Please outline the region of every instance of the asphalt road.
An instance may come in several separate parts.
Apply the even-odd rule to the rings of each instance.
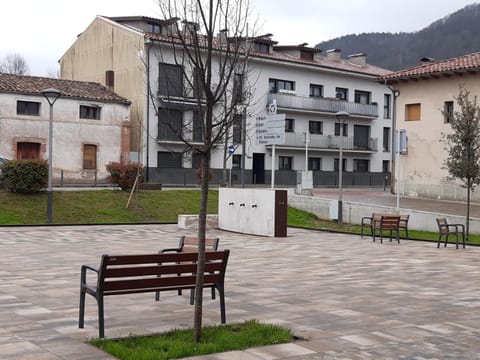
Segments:
[[[466,216],[467,208],[466,202],[462,202],[439,200],[421,198],[407,197],[399,197],[399,207],[403,209],[412,209],[425,211],[448,215],[455,215]],[[392,194],[388,190],[383,192],[383,188],[345,188],[342,193],[343,201],[348,201],[366,204],[371,204],[389,206],[395,207],[397,203],[397,196]],[[332,199],[338,199],[339,192],[337,188],[318,188],[313,191],[313,196]],[[470,207],[470,216],[476,218],[480,218],[480,204],[476,203],[472,203]]]

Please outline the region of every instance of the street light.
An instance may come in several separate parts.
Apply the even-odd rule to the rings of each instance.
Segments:
[[[46,99],[50,106],[49,113],[49,119],[48,142],[48,176],[47,199],[47,223],[52,223],[52,176],[53,148],[53,106],[57,99],[62,95],[60,91],[56,89],[52,88],[48,88],[43,90],[40,92]]]
[[[342,192],[342,185],[343,163],[343,130],[345,122],[349,117],[351,115],[347,112],[343,111],[338,111],[335,115],[340,124],[340,129],[339,136],[340,134],[339,149],[339,163],[338,167],[339,175],[339,188],[338,211],[338,223],[342,225],[343,219],[343,215]]]

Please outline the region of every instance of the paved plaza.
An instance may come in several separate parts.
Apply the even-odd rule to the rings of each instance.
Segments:
[[[306,339],[292,344],[270,346],[241,352],[208,355],[195,359],[292,360],[323,359],[480,359],[480,246],[456,250],[454,246],[437,248],[435,243],[411,241],[375,243],[368,237],[289,228],[287,238],[275,238],[243,235],[215,230],[208,234],[220,236],[220,248],[231,250],[226,280],[227,323],[251,319],[288,326],[297,335]],[[159,249],[176,246],[179,235],[186,233],[175,225],[133,225],[129,226],[0,227],[0,359],[71,360],[96,360],[113,358],[84,343],[87,339],[98,335],[96,303],[92,297],[87,297],[85,329],[78,329],[79,270],[82,264],[98,265],[101,254],[154,252]],[[158,332],[174,328],[191,327],[193,322],[193,308],[188,303],[189,295],[178,296],[173,293],[163,293],[161,302],[155,302],[153,293],[106,297],[105,332],[107,337]],[[211,300],[205,291],[204,324],[218,324],[220,320],[218,300]]]

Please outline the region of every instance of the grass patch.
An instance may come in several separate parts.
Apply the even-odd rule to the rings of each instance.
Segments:
[[[173,359],[196,355],[201,355],[236,350],[242,350],[253,347],[291,342],[295,339],[290,330],[276,325],[262,324],[254,320],[250,320],[243,323],[235,323],[219,326],[207,326],[202,328],[201,342],[195,342],[193,329],[175,330],[166,333],[144,336],[133,336],[122,339],[94,339],[89,342],[95,346],[118,358],[125,360],[160,360]]]
[[[128,208],[126,206],[129,196],[129,192],[106,190],[95,191],[53,191],[53,224],[62,224],[143,223],[147,222],[170,223],[176,223],[179,214],[199,214],[200,190],[140,190],[135,193]],[[38,194],[17,194],[4,191],[0,191],[0,225],[34,225],[46,223],[46,211],[47,197],[46,193]],[[318,219],[314,214],[288,207],[288,225],[305,228],[360,234],[360,226],[353,224],[339,224],[334,221]],[[439,233],[409,230],[409,238],[416,239],[437,241]],[[212,189],[209,193],[208,213],[213,214],[218,213],[218,191]],[[480,244],[480,234],[470,234],[468,244]],[[452,236],[449,242],[453,242]]]
[[[119,223],[164,222],[177,222],[178,214],[195,214],[199,213],[200,190],[140,191],[135,193],[128,208],[126,206],[129,196],[129,192],[106,190],[96,191],[53,191],[53,224],[86,224]],[[46,223],[46,211],[47,197],[46,193],[38,194],[18,194],[2,191],[0,195],[0,225],[23,225],[42,224]],[[211,190],[209,194],[208,213],[218,213],[218,191]]]

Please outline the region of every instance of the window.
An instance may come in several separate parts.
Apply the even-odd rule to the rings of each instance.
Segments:
[[[312,134],[323,134],[323,122],[321,121],[309,121],[309,132]]]
[[[241,114],[235,114],[234,117],[233,121],[232,134],[232,142],[235,144],[240,144],[242,140],[242,125],[243,115]]]
[[[200,153],[196,152],[195,151],[192,155],[192,167],[193,169],[197,169],[201,167],[202,156]]]
[[[288,118],[286,118],[285,121],[285,132],[294,132],[294,119]]]
[[[80,118],[83,119],[92,119],[99,120],[100,118],[100,107],[94,106],[92,106],[80,105]]]
[[[270,45],[266,43],[255,42],[255,51],[261,53],[269,53]]]
[[[382,163],[382,170],[384,173],[388,173],[390,170],[390,161],[388,160],[383,160]]]
[[[336,136],[340,136],[340,123],[335,123],[335,127],[334,134]],[[344,137],[348,136],[348,125],[347,123],[343,123],[343,135]]]
[[[183,95],[183,69],[181,65],[172,64],[164,63],[159,63],[159,71],[158,90],[158,94],[161,95],[180,97],[184,96]]]
[[[344,88],[337,87],[335,91],[336,91],[336,98],[340,100],[348,101],[348,89]]]
[[[444,123],[451,123],[454,111],[454,105],[453,101],[445,101],[444,104],[444,111],[443,109],[444,117]]]
[[[353,171],[356,172],[368,172],[369,170],[369,160],[363,159],[354,159],[353,162]]]
[[[20,115],[34,115],[39,116],[40,104],[39,102],[21,101],[17,101],[17,114]]]
[[[322,158],[310,157],[308,159],[308,170],[316,171],[321,170]]]
[[[192,122],[193,141],[200,142],[204,141],[204,125],[203,123],[204,113],[199,111],[193,111],[193,124]]]
[[[157,154],[157,167],[162,168],[182,168],[182,154],[183,153],[179,152],[158,151]]]
[[[334,171],[338,172],[339,170],[339,166],[338,168],[339,162],[339,158],[335,158],[334,161]],[[343,158],[342,161],[342,171],[346,171],[346,159]]]
[[[413,104],[406,104],[405,107],[405,121],[419,121],[421,118],[421,105],[420,103],[417,103]]]
[[[86,170],[96,170],[97,168],[97,145],[85,144],[83,146],[83,169]]]
[[[178,141],[182,138],[183,134],[182,128],[183,118],[183,114],[181,111],[168,108],[159,108],[158,115],[158,140],[165,140]]]
[[[237,169],[241,168],[241,155],[235,155],[235,153],[232,157],[232,168],[236,168]]]
[[[193,70],[193,97],[196,99],[204,99],[203,80],[201,72],[201,71],[198,67]]]
[[[355,89],[354,97],[354,101],[355,103],[366,104],[370,104],[370,101],[371,93],[366,91],[356,90]]]
[[[295,82],[286,80],[273,79],[269,79],[269,92],[272,93],[276,93],[280,90],[284,90],[293,91],[295,90]]]
[[[389,147],[390,141],[390,128],[388,127],[384,127],[383,130],[383,151],[387,152],[390,151],[390,145]]]
[[[151,33],[160,34],[161,32],[161,27],[160,25],[155,23],[149,23],[151,22],[147,23],[147,32]]]
[[[323,97],[323,87],[322,85],[310,84],[310,97]]]
[[[293,157],[287,156],[279,156],[279,170],[292,170],[293,168]]]
[[[391,117],[391,110],[390,103],[391,95],[389,94],[384,94],[384,119],[390,119]]]
[[[233,95],[232,93],[233,98],[233,102],[237,104],[239,103],[243,103],[244,99],[244,92],[243,88],[244,78],[244,74],[240,73],[236,73],[234,77],[233,86]]]

